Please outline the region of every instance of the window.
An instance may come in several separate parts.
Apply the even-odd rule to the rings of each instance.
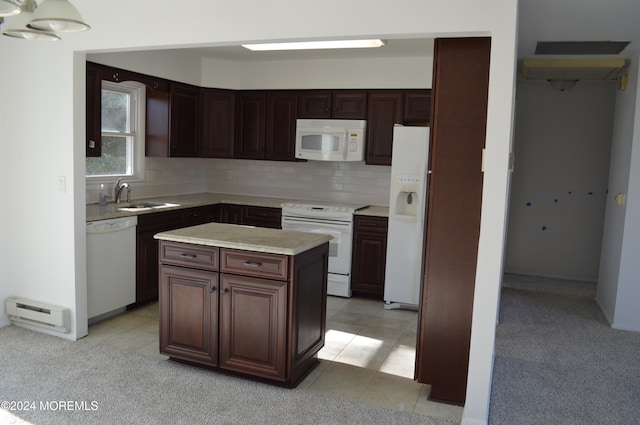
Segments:
[[[86,158],[86,177],[93,182],[110,181],[123,177],[132,180],[144,180],[144,149],[145,85],[135,82],[114,83],[103,80],[102,84],[101,109],[101,157]]]

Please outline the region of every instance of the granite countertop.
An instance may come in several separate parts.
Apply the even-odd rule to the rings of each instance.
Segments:
[[[236,249],[268,253],[288,255],[296,255],[327,242],[332,239],[330,235],[315,233],[299,232],[249,226],[219,223],[209,223],[158,233],[153,237],[160,240]]]
[[[264,197],[249,195],[237,195],[210,193],[170,196],[164,196],[147,199],[140,199],[130,203],[132,204],[149,201],[170,203],[175,205],[167,207],[142,209],[134,211],[119,210],[118,208],[126,207],[129,203],[115,204],[112,203],[105,206],[100,206],[97,204],[90,204],[86,205],[86,220],[87,222],[154,213],[203,206],[219,204],[234,204],[280,208],[283,203],[294,201],[293,199],[270,197]],[[354,213],[359,215],[388,216],[388,207],[382,206],[369,206]]]
[[[381,217],[389,217],[389,206],[383,206],[371,205],[367,207],[356,211],[355,210],[354,215],[376,216]]]
[[[126,207],[130,203],[115,204],[111,203],[105,206],[100,206],[97,204],[90,204],[86,205],[86,222],[153,213],[195,207],[219,204],[223,203],[280,208],[283,203],[292,201],[290,199],[266,197],[208,193],[171,196],[164,196],[146,199],[142,199],[131,202],[132,204],[149,201],[170,203],[176,205],[168,207],[143,209],[135,211],[118,210],[118,208]]]

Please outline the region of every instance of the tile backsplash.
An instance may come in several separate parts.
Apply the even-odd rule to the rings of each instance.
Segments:
[[[363,203],[377,205],[388,205],[389,199],[391,169],[387,166],[377,166],[351,162],[320,162],[316,161],[300,162],[292,162],[210,159],[205,162],[205,189],[209,192],[214,192],[261,196],[268,196],[307,200]]]
[[[183,158],[150,158],[146,159],[146,181],[130,181],[132,199],[137,199],[206,192],[289,198],[293,199],[383,205],[389,205],[390,167],[348,162],[289,162],[227,159]],[[87,203],[97,203],[100,184],[87,184]],[[110,196],[114,181],[104,184]]]

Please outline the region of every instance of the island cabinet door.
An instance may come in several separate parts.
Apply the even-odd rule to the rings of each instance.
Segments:
[[[285,373],[287,292],[287,282],[227,274],[221,274],[220,309],[220,368],[275,380],[283,381],[288,378]]]
[[[162,265],[160,269],[160,352],[173,358],[195,362],[205,365],[217,366],[218,341],[218,282],[219,276],[217,272],[213,272]]]

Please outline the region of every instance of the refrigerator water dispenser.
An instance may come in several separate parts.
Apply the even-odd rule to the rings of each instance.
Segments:
[[[419,175],[399,175],[394,177],[394,183],[392,189],[392,204],[390,210],[393,219],[408,221],[416,221],[419,217],[421,213],[421,207],[422,203],[420,190],[422,181]]]

